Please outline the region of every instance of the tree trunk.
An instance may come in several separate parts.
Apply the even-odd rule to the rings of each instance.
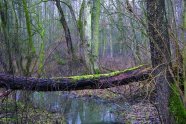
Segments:
[[[91,48],[91,3],[87,0],[83,0],[80,10],[79,19],[79,28],[80,36],[82,40],[82,44],[81,44],[85,62],[86,63],[86,67],[89,73],[91,73],[91,67],[90,56],[91,52],[90,54]]]
[[[157,98],[156,96],[157,107],[160,114],[160,118],[162,123],[166,124],[170,124],[172,123],[170,117],[169,109],[169,105],[170,89],[169,84],[172,81],[168,68],[171,68],[171,63],[170,59],[171,59],[170,45],[168,33],[168,29],[166,16],[165,5],[165,1],[163,0],[148,0],[147,3],[147,11],[148,27],[148,31],[150,38],[150,39],[151,59],[153,68],[155,68],[154,74],[156,76],[154,80],[156,84],[156,90]]]
[[[83,0],[80,10],[79,19],[79,28],[80,36],[82,40],[83,52],[86,64],[86,65],[88,69],[92,74],[97,73],[98,73],[99,69],[97,62],[98,62],[99,50],[99,26],[100,8],[100,0],[96,0],[91,2],[88,0]]]
[[[54,0],[56,1],[56,5],[61,16],[60,21],[63,27],[65,33],[65,37],[67,45],[68,53],[70,56],[72,60],[74,57],[74,51],[71,37],[70,30],[67,24],[64,13],[60,4],[60,0]]]
[[[91,63],[92,68],[91,66],[92,73],[99,73],[98,61],[99,55],[99,28],[100,12],[100,7],[101,5],[100,0],[94,0],[93,3],[92,11],[91,20],[91,61],[92,65]]]
[[[183,67],[182,65],[183,69],[183,75],[184,83],[183,81],[184,93],[184,104],[186,109],[186,43],[184,43],[183,56]],[[182,40],[185,41],[186,39],[185,35],[186,33],[186,0],[184,0],[184,5],[183,20],[183,29],[182,36],[183,34],[182,38],[183,36]]]
[[[5,66],[3,68],[10,73],[13,73],[13,68],[12,57],[11,44],[10,40],[8,36],[9,35],[8,22],[8,2],[5,0],[4,1],[4,3],[0,1],[0,17],[1,21],[2,25],[1,23],[1,27],[3,34],[4,41],[5,47],[5,51],[6,49],[5,53],[7,54],[7,60],[4,61],[7,61],[8,64],[5,63]]]
[[[26,27],[28,36],[28,47],[27,45],[28,49],[28,54],[26,66],[26,72],[24,72],[24,75],[30,76],[31,74],[31,70],[32,72],[31,67],[33,61],[33,58],[36,54],[36,50],[34,46],[33,38],[32,33],[32,29],[31,22],[32,24],[30,17],[28,8],[27,3],[27,1],[26,0],[22,0],[24,10],[26,23]]]
[[[136,82],[145,80],[149,78],[151,72],[151,68],[146,67],[142,66],[139,66],[134,68],[125,70],[119,72],[119,71],[108,74],[92,75],[77,76],[67,77],[62,77],[46,79],[40,78],[25,77],[9,75],[8,74],[0,73],[0,87],[4,87],[8,89],[17,90],[25,90],[30,91],[28,90],[37,91],[67,91],[74,90],[93,89],[103,89],[117,86],[122,85],[126,85],[132,82]]]

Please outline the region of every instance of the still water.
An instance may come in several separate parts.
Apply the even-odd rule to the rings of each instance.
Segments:
[[[94,98],[84,97],[78,98],[74,96],[67,93],[57,92],[36,92],[31,95],[31,100],[35,108],[43,109],[53,113],[61,113],[65,118],[65,122],[68,124],[120,124],[120,122],[118,122],[117,116],[114,115],[113,110],[114,112],[117,108],[116,104],[106,102],[103,100],[99,98]]]

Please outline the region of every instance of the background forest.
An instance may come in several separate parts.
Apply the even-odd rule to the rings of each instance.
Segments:
[[[26,1],[24,2],[19,0],[7,1],[2,0],[1,3],[1,56],[1,68],[7,71],[22,75],[54,76],[58,75],[62,76],[73,75],[77,75],[91,73],[95,73],[92,68],[96,68],[102,71],[123,69],[129,67],[141,64],[139,63],[147,64],[150,59],[148,40],[145,27],[146,19],[145,15],[146,11],[146,6],[144,1],[130,1],[129,8],[126,5],[127,1],[112,0],[106,1],[62,1],[59,6],[55,1]],[[174,18],[171,11],[170,16],[170,18]],[[129,11],[131,6],[134,12]]]
[[[186,85],[185,80],[186,50],[185,46],[186,32],[186,1],[184,0],[97,0],[0,0],[0,72],[13,75],[19,76],[43,78],[60,77],[74,76],[79,75],[107,73],[141,65],[145,65],[152,68],[157,76],[152,75],[154,80],[158,82],[156,86],[160,105],[157,109],[160,113],[159,122],[167,124],[171,122],[182,123],[186,122],[186,113],[185,109],[186,103]],[[171,99],[179,102],[171,102],[173,113],[169,114],[168,109],[161,108],[168,108],[170,94],[169,89],[173,89],[178,95]],[[155,88],[152,82],[144,89],[149,94]],[[23,99],[28,102],[28,96],[33,94],[29,92],[23,93],[21,92]],[[167,80],[176,83],[169,88]],[[16,91],[11,97],[16,101]],[[130,88],[121,86],[120,91]],[[166,69],[168,73],[161,74]],[[141,87],[140,84],[133,87]],[[17,121],[17,123],[24,123],[25,120],[22,122]],[[174,117],[170,120],[170,115]],[[117,88],[111,92],[117,91]],[[90,91],[85,91],[85,94]]]

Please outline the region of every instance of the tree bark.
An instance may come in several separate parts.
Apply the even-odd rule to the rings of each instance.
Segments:
[[[160,118],[163,124],[170,124],[172,123],[170,118],[169,107],[170,88],[168,84],[172,82],[172,79],[168,70],[168,68],[171,68],[171,58],[170,45],[168,31],[168,30],[165,7],[165,1],[163,0],[148,0],[147,3],[147,11],[148,27],[148,31],[150,38],[150,39],[151,59],[153,68],[155,68],[155,75],[156,75],[154,80],[156,84],[156,92],[157,96],[156,97],[157,107],[160,114]]]
[[[101,9],[100,11],[101,5],[100,0],[94,0],[92,4],[94,5],[92,5],[91,14],[91,56],[90,60],[92,68],[91,66],[91,68],[92,74],[96,74],[99,73],[100,70],[99,69],[98,63],[99,53],[99,27],[100,13]]]
[[[184,93],[184,105],[186,109],[186,43],[184,43],[183,54],[183,62],[182,60],[183,64],[182,62],[183,66],[182,65],[183,69],[182,67],[183,72],[183,76],[184,82],[183,83],[183,87],[184,91],[183,89]],[[186,39],[186,0],[183,1],[184,5],[183,18],[183,25],[182,40],[185,41]]]
[[[115,72],[108,74],[93,75],[77,76],[69,77],[55,78],[45,79],[39,78],[27,77],[15,76],[2,73],[0,73],[0,87],[4,87],[8,89],[17,90],[23,90],[42,91],[67,91],[74,90],[93,89],[103,89],[117,86],[122,85],[126,85],[132,82],[136,82],[145,80],[149,78],[151,73],[151,68],[146,67],[142,66],[141,66],[134,68],[125,70],[120,72]]]
[[[70,30],[67,24],[64,13],[60,4],[60,0],[54,0],[56,1],[56,5],[61,16],[60,21],[63,27],[65,33],[65,37],[67,45],[68,53],[70,56],[72,60],[74,56],[74,51],[71,37]]]

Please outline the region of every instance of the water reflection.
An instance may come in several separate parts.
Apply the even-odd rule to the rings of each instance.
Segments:
[[[30,99],[35,107],[38,108],[44,109],[54,113],[60,113],[64,115],[66,120],[66,123],[69,124],[102,124],[107,123],[109,124],[116,121],[116,118],[113,113],[110,112],[113,107],[114,109],[114,106],[112,104],[104,103],[102,101],[94,99],[80,98],[76,98],[71,95],[65,93],[57,92],[36,92],[34,93],[33,93]]]

